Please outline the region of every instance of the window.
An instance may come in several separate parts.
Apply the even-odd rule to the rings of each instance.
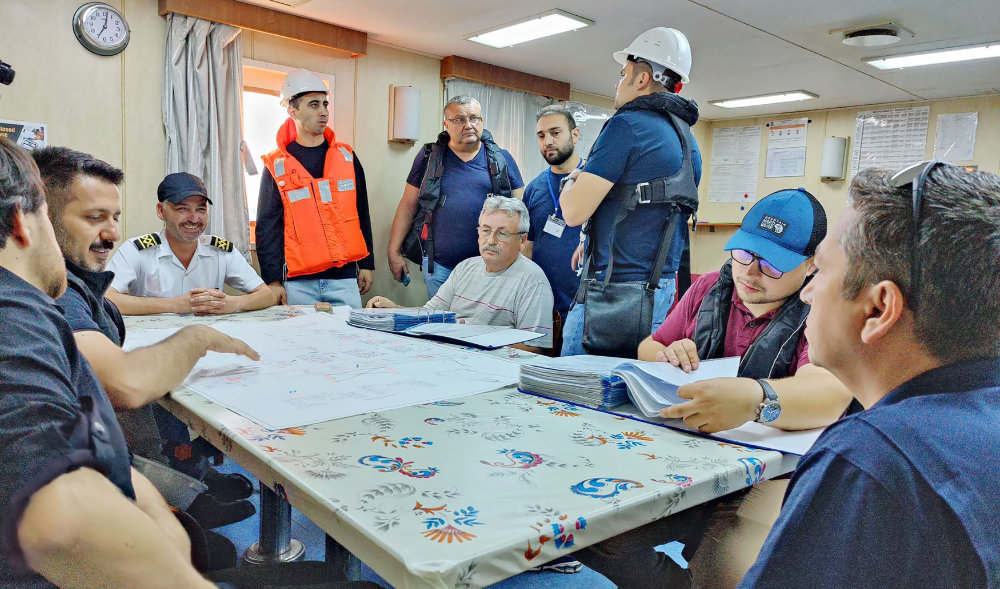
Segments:
[[[286,74],[295,69],[283,66],[245,59],[243,65],[243,136],[258,172],[254,175],[249,175],[244,169],[249,220],[255,224],[260,181],[264,167],[261,157],[275,149],[275,136],[278,129],[288,117],[286,109],[280,105],[280,88]],[[334,76],[317,73],[332,91],[334,87]],[[330,126],[334,127],[334,112],[331,107]]]

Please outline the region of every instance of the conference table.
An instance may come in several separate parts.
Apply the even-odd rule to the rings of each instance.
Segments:
[[[298,509],[337,542],[397,588],[470,588],[486,586],[594,543],[791,470],[795,457],[691,435],[629,418],[523,393],[511,386],[484,393],[338,419],[301,427],[269,430],[183,386],[160,401],[172,413],[260,480],[262,489],[262,550],[297,551],[287,540],[288,503]],[[213,319],[165,315],[127,318],[128,331],[209,322]],[[303,312],[286,306],[242,316],[277,320]],[[485,352],[518,363],[536,356],[510,348]]]

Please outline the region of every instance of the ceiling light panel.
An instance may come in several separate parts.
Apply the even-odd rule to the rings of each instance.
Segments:
[[[863,61],[879,69],[895,69],[982,59],[1000,57],[1000,43],[992,43],[992,44],[962,47],[930,52],[914,53],[867,59]]]
[[[724,108],[740,108],[780,103],[806,100],[818,98],[817,94],[801,90],[788,92],[764,95],[742,98],[710,101],[710,104]]]
[[[576,30],[594,24],[593,21],[556,9],[499,27],[488,29],[466,36],[467,40],[498,48],[502,48],[565,32]]]

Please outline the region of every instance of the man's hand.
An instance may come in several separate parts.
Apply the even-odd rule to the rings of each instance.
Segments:
[[[761,386],[755,380],[748,378],[715,378],[681,386],[678,390],[678,396],[689,401],[660,410],[660,416],[667,418],[682,418],[687,425],[704,433],[712,433],[734,428],[754,419],[763,397]]]
[[[656,357],[657,361],[667,362],[687,373],[697,369],[699,365],[699,358],[697,354],[697,348],[694,342],[689,339],[682,339],[672,343],[663,350],[657,352]]]
[[[394,308],[398,306],[391,300],[385,297],[381,296],[376,296],[370,299],[366,305],[366,308]]]
[[[581,242],[576,249],[573,254],[571,260],[571,269],[574,271],[578,271],[583,262],[584,254],[584,246],[582,242]]]
[[[371,287],[373,282],[373,270],[359,269],[358,271],[357,280],[360,294],[363,295],[367,293]]]
[[[275,281],[268,284],[268,286],[274,293],[277,305],[287,305],[287,299],[286,292],[284,287],[280,281]]]
[[[575,168],[567,177],[563,182],[560,192],[561,193],[565,192],[571,189],[576,180],[582,172],[582,168]]]
[[[209,315],[229,313],[236,311],[234,301],[226,301],[229,297],[219,289],[199,288],[195,288],[190,291],[190,303],[191,313],[198,315]]]
[[[191,326],[183,329],[201,329],[206,351],[212,351],[220,353],[231,353],[241,355],[256,361],[260,359],[260,354],[243,341],[229,336],[213,328],[206,326]]]
[[[409,275],[406,260],[399,251],[398,251],[388,253],[388,261],[389,267],[394,279],[398,282],[403,282],[403,274]]]

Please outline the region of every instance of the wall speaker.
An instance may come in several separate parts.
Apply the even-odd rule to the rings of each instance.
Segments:
[[[829,137],[824,139],[822,153],[820,169],[820,178],[827,180],[843,180],[846,175],[846,168],[848,139],[845,137]]]

